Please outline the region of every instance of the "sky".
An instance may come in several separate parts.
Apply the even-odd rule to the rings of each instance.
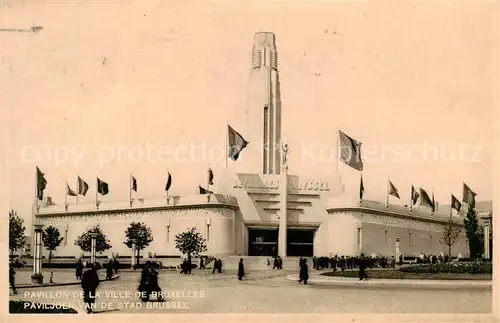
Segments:
[[[289,172],[319,178],[336,174],[337,162],[330,150],[336,147],[337,127],[363,144],[365,198],[385,201],[387,177],[397,186],[403,199],[391,203],[408,204],[411,184],[433,193],[440,204],[449,204],[451,193],[461,198],[463,181],[478,193],[478,200],[491,200],[496,152],[498,27],[496,6],[494,1],[376,2],[289,3],[134,1],[46,1],[42,4],[7,0],[2,3],[0,28],[27,29],[34,25],[44,26],[39,33],[1,32],[3,100],[2,109],[9,117],[9,154],[10,206],[30,222],[35,185],[35,166],[40,167],[49,183],[44,194],[63,204],[67,180],[74,190],[78,174],[92,186],[81,202],[94,202],[96,176],[109,183],[111,192],[103,200],[128,200],[130,172],[137,178],[140,197],[162,197],[167,171],[173,176],[171,195],[196,194],[197,184],[205,184],[208,164],[214,171],[216,181],[224,166],[224,160],[210,155],[214,146],[224,147],[226,121],[238,130],[243,128],[254,33],[261,31],[275,32],[278,49],[283,121],[283,137],[290,147]],[[339,163],[338,170],[349,194],[358,194],[360,172]],[[157,156],[160,149],[191,146],[205,146],[206,154]]]

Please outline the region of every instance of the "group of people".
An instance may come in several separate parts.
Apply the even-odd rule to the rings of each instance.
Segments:
[[[115,258],[109,261],[106,265],[106,280],[111,279],[113,274],[117,274],[118,273],[119,265],[120,265],[119,261]],[[83,263],[81,259],[78,259],[76,263],[76,267],[75,271],[76,277],[78,280],[82,280],[83,270],[84,268],[88,268],[89,264],[85,261]],[[102,268],[102,266],[98,263],[92,264],[92,266],[97,270]]]
[[[364,267],[377,268],[395,268],[396,260],[394,256],[390,257],[381,256],[373,257],[367,257],[363,254],[360,256],[336,256],[338,255],[327,257],[313,257],[313,267],[318,270],[331,268],[333,271],[337,271],[337,268],[342,271],[349,269],[356,269],[360,267],[362,260]]]
[[[281,270],[282,268],[283,262],[281,257],[279,256],[274,256],[273,259],[273,270],[276,269]],[[267,264],[269,267],[270,265],[270,263],[268,259]]]

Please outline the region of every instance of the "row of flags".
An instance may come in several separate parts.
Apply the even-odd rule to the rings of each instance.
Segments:
[[[347,165],[354,169],[363,172],[363,162],[361,156],[361,149],[362,143],[354,139],[338,129],[338,139],[340,146],[340,152],[339,159]],[[411,196],[410,209],[420,200],[419,206],[425,206],[430,208],[432,212],[435,212],[439,204],[435,200],[433,192],[431,198],[425,189],[421,188],[417,191],[412,184],[411,191]],[[470,205],[475,199],[476,193],[465,183],[463,183],[463,194],[462,201]],[[386,206],[389,204],[389,196],[392,196],[400,200],[400,196],[398,190],[394,184],[388,179],[387,189]],[[463,204],[451,193],[451,201],[450,216],[453,209],[459,212]],[[360,180],[360,191],[359,189],[360,200],[362,200],[365,191],[362,174],[361,173]]]
[[[340,130],[338,130],[338,141],[340,148],[339,160],[356,170],[363,172],[363,162],[361,156],[361,149],[362,143],[354,139]],[[227,157],[234,161],[238,160],[241,152],[249,143],[240,133],[235,130],[228,123],[227,128]],[[410,208],[420,199],[420,205],[430,207],[433,213],[438,205],[434,198],[434,193],[431,199],[428,193],[421,187],[418,192],[412,184]],[[85,196],[89,187],[88,183],[83,180],[78,176],[78,192],[73,191],[67,182],[67,192],[66,196],[76,196],[81,195]],[[43,200],[43,192],[47,183],[41,170],[37,166],[37,198]],[[214,184],[214,175],[212,169],[208,167],[207,188],[198,185],[198,194],[211,194],[210,186]],[[105,195],[109,193],[109,185],[97,177],[96,203],[98,200],[98,194]],[[388,205],[390,196],[400,199],[399,191],[392,182],[388,180],[386,205]],[[462,201],[470,204],[476,194],[464,183],[463,197]],[[135,177],[130,174],[130,199],[132,202],[132,191],[137,192],[137,181]],[[459,212],[461,207],[461,203],[456,197],[452,195],[451,207]],[[172,178],[169,172],[165,189],[167,196],[172,182]],[[362,200],[364,193],[364,186],[362,174],[361,173],[360,188],[360,200]]]

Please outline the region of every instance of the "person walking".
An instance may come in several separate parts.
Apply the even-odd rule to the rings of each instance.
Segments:
[[[205,266],[203,257],[200,257],[200,269],[205,269]]]
[[[9,282],[14,294],[16,294],[18,293],[15,285],[15,273],[16,275],[12,262],[10,262],[9,265]]]
[[[140,292],[141,296],[141,302],[145,302],[149,301],[149,288],[151,276],[150,273],[150,262],[146,261],[145,265],[142,270],[141,273],[140,284],[139,282],[138,291]]]
[[[367,260],[362,252],[360,259],[359,260],[359,280],[367,279],[368,278],[366,274],[366,265]]]
[[[84,301],[88,315],[92,313],[92,307],[94,307],[95,300],[96,296],[96,290],[99,284],[99,279],[97,271],[94,264],[88,264],[88,270],[84,273],[82,277],[81,284],[83,291],[83,295]]]
[[[309,277],[308,274],[308,269],[307,260],[306,258],[302,258],[300,261],[301,265],[300,263],[299,282],[300,284],[303,280],[305,285],[306,284]]]
[[[110,260],[106,266],[106,280],[111,280],[113,275],[114,269],[114,264],[112,260]]]
[[[240,258],[239,264],[238,267],[238,279],[241,280],[244,276],[245,275],[244,270],[243,258]]]
[[[81,259],[78,259],[77,263],[76,261],[76,271],[75,269],[76,278],[77,280],[81,280],[82,278],[83,269],[84,267],[82,262]]]

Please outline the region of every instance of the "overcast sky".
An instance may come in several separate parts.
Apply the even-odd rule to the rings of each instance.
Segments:
[[[217,179],[224,165],[223,159],[209,156],[213,146],[224,147],[226,119],[236,130],[243,129],[248,77],[250,72],[253,35],[260,30],[276,33],[282,94],[283,136],[290,146],[290,173],[320,178],[336,172],[336,160],[328,153],[336,144],[336,127],[362,142],[366,154],[364,172],[365,198],[385,201],[387,177],[399,188],[403,204],[407,203],[411,184],[424,187],[442,204],[449,204],[450,192],[461,198],[463,180],[477,193],[479,200],[492,199],[492,180],[495,151],[497,76],[497,7],[493,1],[414,3],[389,2],[390,6],[364,2],[321,4],[209,4],[171,3],[167,1],[97,1],[47,2],[42,5],[8,1],[3,6],[0,28],[30,28],[33,24],[43,26],[39,33],[1,32],[4,98],[11,115],[10,161],[11,207],[29,219],[34,194],[35,164],[45,172],[48,183],[45,194],[53,197],[56,203],[63,203],[66,177],[75,190],[77,173],[91,185],[86,201],[94,201],[96,175],[109,183],[111,192],[103,200],[128,200],[129,171],[138,179],[139,194],[145,197],[163,196],[167,168],[173,176],[172,194],[194,194],[198,184],[206,184],[206,169],[210,163]],[[206,146],[207,158],[197,153],[195,160],[187,161],[185,153],[170,160],[161,160],[157,153],[160,146],[177,147],[202,144]],[[359,185],[359,172],[340,165],[339,170],[348,191],[356,195]],[[64,160],[57,160],[54,155],[55,150],[70,154]]]

